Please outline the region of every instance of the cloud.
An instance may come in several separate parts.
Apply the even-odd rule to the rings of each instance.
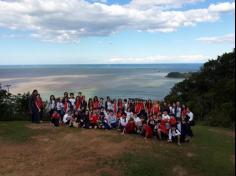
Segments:
[[[218,12],[216,13],[220,12],[224,12],[233,11],[235,8],[235,3],[223,2],[225,3],[213,4],[209,6],[209,11],[214,12]]]
[[[177,8],[181,7],[185,4],[188,4],[200,2],[205,1],[203,0],[149,0],[147,1],[143,0],[132,0],[129,5],[130,6],[137,8],[144,9],[156,7],[155,8],[169,9],[172,8]]]
[[[109,61],[109,63],[114,64],[144,64],[161,63],[202,63],[207,61],[209,57],[201,55],[175,55],[177,56],[171,55],[155,55],[155,56],[137,57],[112,57]]]
[[[125,30],[132,30],[150,32],[173,32],[184,26],[192,26],[204,22],[212,22],[217,21],[222,13],[234,11],[235,2],[230,3],[228,2],[215,4],[211,4],[208,8],[183,10],[176,10],[180,7],[187,3],[195,3],[203,0],[151,0],[149,1],[133,0],[128,4],[122,5],[109,5],[102,2],[97,0],[93,2],[89,2],[84,0],[69,0],[65,1],[51,0],[18,0],[4,1],[0,0],[0,27],[18,30],[28,31],[31,37],[46,41],[57,42],[77,42],[81,37],[94,36],[106,36]]]
[[[203,37],[196,39],[199,41],[205,42],[208,43],[227,43],[234,44],[235,42],[235,34],[226,34],[228,35],[219,36],[207,37]]]

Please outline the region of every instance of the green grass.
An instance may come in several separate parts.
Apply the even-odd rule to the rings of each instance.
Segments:
[[[30,124],[30,122],[22,121],[9,121],[5,122],[0,122],[0,139],[5,141],[6,142],[12,142],[21,143],[25,142],[31,138],[31,137],[42,133],[46,133],[47,131],[48,130],[43,131],[30,129],[31,128],[26,127],[27,124]]]
[[[223,128],[222,133],[218,132],[213,132],[208,130],[209,127],[201,126],[195,126],[194,129],[195,136],[191,142],[180,147],[176,145],[172,144],[165,144],[165,142],[150,142],[150,147],[146,148],[141,151],[136,151],[123,154],[123,155],[116,160],[113,160],[107,163],[112,167],[117,168],[123,170],[125,176],[151,176],[155,175],[162,176],[162,175],[175,176],[180,172],[184,175],[216,176],[231,176],[235,175],[235,170],[233,158],[232,158],[235,154],[234,145],[235,147],[235,141],[234,137],[224,134],[225,130]],[[160,143],[164,145],[160,147]]]
[[[130,176],[176,176],[181,172],[183,176],[186,175],[190,176],[194,175],[198,176],[231,176],[235,175],[234,159],[235,155],[235,138],[232,130],[196,125],[193,129],[195,136],[190,143],[183,144],[182,146],[178,146],[175,144],[167,144],[166,141],[144,141],[143,137],[128,135],[126,137],[119,135],[112,135],[110,131],[105,134],[98,136],[100,140],[118,144],[125,140],[131,141],[129,143],[138,147],[131,150],[125,150],[125,152],[117,157],[100,158],[97,167],[104,167],[104,165],[120,171],[121,175]],[[27,143],[32,136],[42,134],[48,136],[47,129],[39,130],[32,129],[25,127],[30,122],[24,122],[0,122],[0,140],[5,141],[21,143]],[[65,134],[68,132],[79,133],[84,129],[59,128],[55,131]],[[104,172],[100,175],[106,176],[111,174]]]

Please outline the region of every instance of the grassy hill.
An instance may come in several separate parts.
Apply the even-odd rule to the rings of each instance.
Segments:
[[[66,176],[64,175],[97,176],[157,176],[190,176],[194,175],[198,176],[217,176],[225,175],[230,176],[235,174],[235,149],[235,140],[234,131],[226,129],[209,127],[197,125],[193,129],[195,136],[190,143],[186,143],[181,146],[174,144],[169,144],[165,141],[154,140],[145,140],[141,137],[136,135],[122,135],[116,131],[93,130],[66,128],[67,127],[53,128],[47,123],[37,125],[26,122],[0,122],[0,175],[7,176],[39,175],[43,176],[49,175]]]

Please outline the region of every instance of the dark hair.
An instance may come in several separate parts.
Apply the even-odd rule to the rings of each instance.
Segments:
[[[50,101],[51,99],[55,100],[55,96],[54,95],[50,95]]]
[[[38,92],[35,88],[35,90],[33,90],[32,94],[38,94]]]

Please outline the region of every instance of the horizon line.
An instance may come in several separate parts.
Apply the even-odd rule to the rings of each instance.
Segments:
[[[172,64],[177,64],[175,65],[182,64],[203,64],[206,62],[200,62],[192,63],[184,62],[182,63],[119,63],[121,64],[117,63],[108,64],[104,63],[105,64],[101,63],[95,63],[79,64],[0,64],[0,66],[48,66],[52,65],[50,66],[61,65],[151,65],[156,64],[154,65],[163,64],[169,65]]]

